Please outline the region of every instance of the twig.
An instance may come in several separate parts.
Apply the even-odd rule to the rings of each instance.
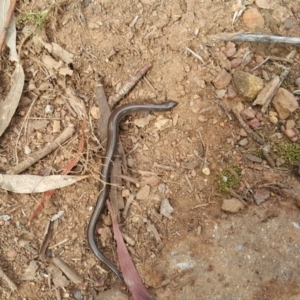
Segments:
[[[274,168],[276,165],[274,161],[269,154],[270,150],[270,145],[266,144],[262,149],[263,154],[266,160],[271,167]]]
[[[192,54],[193,55],[204,64],[205,64],[205,63],[202,57],[190,49],[191,48],[186,47],[186,50]]]
[[[263,139],[259,136],[245,123],[240,114],[236,108],[231,109],[238,120],[240,124],[245,130],[249,135],[249,136],[261,145],[264,145],[265,143]]]
[[[188,174],[184,174],[185,179],[187,182],[192,192],[194,189],[187,175]]]
[[[251,70],[251,71],[255,71],[257,69],[265,63],[271,58],[269,56],[267,57],[260,63]]]
[[[160,243],[161,242],[161,238],[154,224],[153,224],[149,221],[147,221],[148,228],[151,230],[155,238],[157,243]]]
[[[132,79],[125,83],[123,87],[121,88],[120,89],[116,95],[114,96],[109,97],[109,99],[108,103],[110,107],[111,108],[125,96],[137,83],[147,72],[152,66],[148,64],[147,64],[138,71],[132,78]]]
[[[222,102],[218,99],[212,99],[212,103],[213,102],[218,105],[223,109],[227,116],[230,121],[232,121],[232,117],[231,116]],[[216,96],[216,95],[214,92],[215,96]]]
[[[135,199],[135,196],[132,194],[130,194],[128,198],[127,196],[127,199],[124,210],[123,211],[123,217],[126,218],[128,213],[128,209],[129,211],[130,206]]]
[[[15,283],[6,275],[1,267],[0,268],[0,278],[2,278],[8,285],[12,291],[16,291],[17,289],[17,287]]]
[[[279,78],[279,82],[277,83],[276,87],[273,91],[268,99],[263,106],[261,110],[262,113],[265,113],[267,111],[268,107],[278,90],[282,83],[286,78],[290,71],[290,68],[286,68],[281,74]]]
[[[20,131],[19,131],[15,145],[15,163],[17,164],[19,163],[18,159],[17,148],[20,137],[23,129],[25,125],[26,124],[27,124],[31,110],[35,103],[37,99],[37,97],[36,97],[31,104],[29,108],[25,117],[25,119],[21,126]]]
[[[63,133],[52,142],[44,148],[32,154],[24,161],[18,164],[9,170],[8,169],[7,174],[18,174],[22,172],[38,161],[52,152],[56,149],[73,135],[74,131],[74,125],[71,125],[65,129]]]
[[[155,161],[153,166],[159,168],[167,170],[174,171],[175,169],[174,167],[166,165],[163,165],[156,162]]]
[[[291,64],[295,63],[294,62],[294,60],[292,59],[284,58],[273,56],[269,56],[269,59],[275,61],[280,61],[287,62]]]
[[[53,262],[68,278],[75,284],[79,284],[83,282],[83,278],[79,275],[73,270],[63,261],[60,258],[56,257],[57,258],[53,258]]]
[[[7,13],[7,17],[5,21],[3,29],[0,36],[0,55],[2,54],[2,50],[3,46],[7,33],[9,27],[14,11],[16,4],[17,1],[15,0],[11,0],[10,3],[10,5]]]
[[[300,38],[294,37],[287,37],[268,35],[257,34],[247,33],[223,33],[219,35],[211,35],[210,38],[225,41],[243,42],[247,41],[248,42],[254,42],[273,43],[285,43],[289,44],[298,45],[300,44]]]
[[[46,231],[46,233],[43,240],[42,244],[40,248],[39,254],[39,258],[43,261],[45,260],[46,251],[47,249],[53,234],[53,228],[54,222],[50,221],[48,224]]]

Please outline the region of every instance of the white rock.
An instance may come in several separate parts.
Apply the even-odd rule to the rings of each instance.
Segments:
[[[170,204],[168,199],[166,198],[162,200],[160,208],[160,214],[166,217],[169,217],[173,211],[174,210],[172,206]]]

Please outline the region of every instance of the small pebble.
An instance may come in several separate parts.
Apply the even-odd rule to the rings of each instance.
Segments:
[[[295,125],[296,125],[294,120],[289,119],[288,121],[287,119],[286,126],[285,124],[286,129],[291,129],[295,127]]]
[[[162,200],[160,208],[160,214],[166,217],[169,217],[173,211],[174,210],[172,206],[170,204],[168,199],[166,198]]]
[[[202,170],[202,172],[203,174],[208,176],[209,174],[210,176],[210,169],[208,167],[204,167]]]
[[[159,192],[164,193],[166,191],[166,187],[165,183],[162,183],[158,185],[158,190]]]
[[[255,113],[252,108],[247,108],[241,112],[241,115],[244,120],[250,120],[255,118]]]
[[[275,116],[269,116],[269,121],[273,124],[277,124],[278,122],[278,118]]]
[[[45,113],[48,114],[52,114],[54,111],[54,107],[53,106],[48,104],[49,105],[46,105],[45,109]]]
[[[24,152],[27,156],[28,155],[31,153],[31,150],[29,146],[27,145],[26,144],[24,148]]]
[[[239,134],[241,137],[247,137],[248,135],[248,133],[244,130],[246,129],[241,128]]]
[[[299,89],[300,87],[300,77],[299,77],[295,79],[295,84]]]
[[[147,197],[148,199],[148,197],[150,193],[150,186],[148,185],[146,185],[142,187],[138,192],[136,196],[137,199],[140,200],[145,200]]]
[[[230,198],[232,199],[225,199],[223,202],[221,209],[224,211],[231,213],[235,213],[244,208],[244,205],[239,200],[235,198]]]
[[[122,197],[129,197],[130,193],[131,192],[127,189],[123,189],[122,192]]]
[[[17,252],[14,250],[10,250],[8,251],[7,251],[6,255],[7,259],[12,261],[13,259],[14,261],[17,256]]]
[[[111,226],[112,224],[111,218],[110,215],[108,215],[104,217],[103,222],[106,226]]]
[[[256,129],[260,127],[261,126],[260,121],[256,118],[253,119],[248,122],[248,126],[253,129]]]
[[[249,143],[247,138],[243,138],[245,139],[240,140],[238,144],[243,147],[247,145]]]
[[[291,139],[292,138],[296,136],[296,134],[293,129],[286,129],[284,132],[287,137]]]
[[[260,204],[266,201],[270,196],[270,192],[268,190],[264,189],[257,189],[254,194],[254,197],[255,203],[259,205]]]
[[[74,293],[73,294],[75,299],[78,300],[83,300],[84,298],[81,292],[79,291],[74,291]]]
[[[90,113],[94,120],[95,119],[97,120],[100,119],[101,115],[100,109],[99,108],[94,106],[94,107],[91,108]]]

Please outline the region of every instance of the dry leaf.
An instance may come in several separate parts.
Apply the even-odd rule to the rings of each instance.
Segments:
[[[37,271],[39,267],[36,260],[31,260],[29,264],[25,270],[24,274],[21,277],[21,279],[25,281],[30,280],[35,280],[36,278],[36,271]]]
[[[18,63],[19,59],[16,48],[16,35],[15,18],[13,15],[9,26],[7,30],[7,33],[5,41],[10,50],[9,59],[12,61],[16,61]],[[2,0],[0,6],[0,32],[4,31],[4,26],[11,1],[9,0]]]
[[[75,96],[72,92],[70,88],[67,88],[66,90],[67,100],[71,107],[77,115],[78,118],[82,119],[86,114],[86,110],[84,102]]]
[[[57,44],[56,43],[52,43],[50,44],[45,42],[41,40],[41,42],[43,45],[48,51],[48,52],[57,56],[61,59],[67,64],[69,64],[73,62],[73,54],[67,51]]]
[[[14,175],[0,174],[0,187],[5,190],[17,193],[38,193],[60,188],[73,184],[79,181],[88,177],[89,176],[79,176],[57,175],[46,176],[30,175]]]
[[[150,120],[149,116],[145,116],[147,117],[136,119],[134,120],[134,124],[138,127],[142,128],[149,124],[149,120]]]
[[[22,66],[18,63],[17,62],[16,67],[16,68],[12,76],[12,85],[10,90],[7,96],[4,101],[0,103],[1,118],[0,119],[0,136],[3,136],[2,135],[8,126],[12,118],[19,103],[22,94],[24,83],[24,72]]]
[[[115,213],[112,209],[110,202],[107,199],[107,204],[109,211],[111,215],[113,226],[114,237],[117,243],[117,250],[118,258],[123,277],[126,284],[134,300],[149,300],[153,299],[151,294],[146,288],[143,283],[136,269],[127,249],[116,219]]]
[[[172,123],[170,119],[167,119],[158,117],[156,123],[155,121],[154,126],[160,131],[161,131],[173,125],[172,124]]]

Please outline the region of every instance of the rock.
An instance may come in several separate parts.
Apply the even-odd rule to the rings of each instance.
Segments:
[[[48,104],[49,105],[46,105],[45,109],[45,113],[48,114],[52,114],[54,111],[54,107],[53,106]]]
[[[278,118],[275,116],[271,116],[273,115],[269,116],[269,120],[271,123],[276,125],[278,122]]]
[[[296,124],[294,120],[290,119],[288,121],[287,119],[286,126],[285,124],[286,129],[290,129],[294,128]]]
[[[160,180],[160,178],[154,175],[150,175],[152,176],[143,176],[140,181],[141,186],[148,185],[151,187],[153,187],[157,186]]]
[[[198,95],[194,95],[193,97],[194,98],[190,100],[190,106],[193,113],[197,114],[199,112],[203,105],[203,103],[199,96]]]
[[[228,86],[232,78],[232,77],[224,68],[217,76],[213,81],[215,88],[220,90]]]
[[[160,208],[160,214],[166,217],[170,217],[170,216],[174,209],[173,208],[170,204],[168,199],[166,198],[162,200]]]
[[[76,300],[83,300],[84,298],[82,294],[79,290],[77,290],[73,292],[73,295]]]
[[[232,57],[236,52],[236,47],[234,43],[230,42],[228,42],[226,46],[226,57]]]
[[[138,192],[136,196],[137,199],[139,200],[143,200],[147,199],[150,193],[150,186],[148,185],[146,185],[142,187]]]
[[[239,134],[241,137],[247,137],[248,135],[248,134],[243,127],[242,129],[241,127]]]
[[[90,113],[94,120],[95,118],[96,120],[100,119],[101,115],[101,113],[99,107],[95,107],[95,106],[91,108]]]
[[[242,58],[238,57],[239,58],[235,58],[231,60],[231,67],[234,68],[238,67],[242,62],[244,60]]]
[[[272,15],[273,19],[276,21],[277,25],[283,24],[288,18],[292,16],[291,12],[290,12],[289,8],[283,6],[277,5],[276,5],[273,10]]]
[[[165,193],[166,189],[167,188],[165,183],[162,183],[158,185],[158,191],[162,193]]]
[[[295,84],[299,89],[300,87],[300,77],[299,77],[295,79]]]
[[[230,198],[232,199],[225,199],[223,202],[221,209],[224,211],[231,213],[235,213],[244,208],[244,205],[239,200],[235,198]]]
[[[221,89],[223,90],[215,90],[215,95],[216,93],[217,98],[221,99],[225,96],[226,92],[226,89]]]
[[[244,120],[250,120],[255,118],[255,113],[251,107],[249,107],[247,108],[241,112],[241,115]]]
[[[291,139],[296,136],[296,134],[293,129],[286,129],[284,132],[284,133],[287,137]]]
[[[265,0],[255,0],[255,3],[258,8],[269,9],[273,9],[274,5],[275,5],[275,1]]]
[[[260,121],[256,118],[253,119],[248,122],[247,123],[250,128],[255,129],[259,128],[261,125]]]
[[[247,145],[249,143],[247,138],[243,138],[245,139],[240,140],[238,144],[243,147]]]
[[[99,300],[128,300],[128,299],[127,295],[124,294],[120,291],[116,289],[109,289],[111,290],[107,290],[99,294],[98,295],[96,299]]]
[[[270,192],[268,190],[264,189],[257,189],[256,191],[255,189],[254,197],[255,203],[259,205],[260,204],[266,201],[270,196]]]
[[[248,73],[241,71],[237,70],[233,75],[233,81],[236,92],[250,100],[253,100],[263,88],[264,84],[262,79],[258,77]]]
[[[232,85],[229,85],[227,89],[227,97],[231,99],[235,97],[236,97],[237,94]]]
[[[207,167],[205,167],[202,169],[202,173],[207,176],[210,175],[210,169]]]
[[[251,30],[263,29],[265,24],[264,18],[263,17],[259,11],[255,8],[250,8],[246,10],[243,15],[243,20],[246,26]]]
[[[292,112],[294,112],[298,107],[298,103],[295,97],[287,90],[283,88],[279,88],[273,100],[273,105],[278,113],[279,117],[279,118],[284,120],[288,118]]]
[[[13,250],[8,250],[6,253],[6,259],[11,261],[15,260],[16,256],[17,258],[17,253],[16,251],[12,249]]]

